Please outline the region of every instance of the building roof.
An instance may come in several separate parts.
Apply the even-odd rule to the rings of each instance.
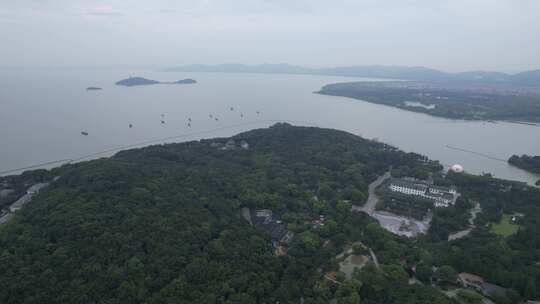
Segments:
[[[263,229],[266,233],[270,235],[271,239],[274,241],[278,241],[282,239],[285,235],[287,231],[284,226],[281,222],[278,216],[268,209],[260,209],[252,212],[251,217],[253,225],[258,226]]]
[[[401,179],[395,178],[390,181],[390,185],[394,185],[396,186],[408,188],[421,191],[432,190],[436,190],[440,192],[446,193],[450,193],[451,190],[456,189],[442,186],[429,185],[421,181],[413,180],[410,181],[405,179]]]
[[[448,193],[445,193],[442,195],[443,199],[452,200],[454,199],[454,196],[453,195]]]
[[[294,237],[294,233],[290,231],[287,231],[283,236],[280,241],[284,243],[290,243]]]
[[[260,209],[255,211],[255,216],[260,217],[269,217],[273,214],[271,210],[267,209]]]
[[[425,185],[417,183],[413,183],[398,179],[393,179],[392,181],[391,179],[390,185],[394,185],[399,187],[403,187],[420,191],[426,191],[428,187]]]
[[[434,199],[441,199],[450,201],[453,200],[454,196],[452,194],[446,193],[430,193],[425,195],[427,196]]]
[[[429,187],[430,189],[434,189],[442,192],[450,192],[451,189],[454,189],[452,188],[442,186],[438,186],[430,185]]]
[[[330,271],[326,273],[325,276],[325,277],[335,281],[337,277],[337,272],[335,271]]]
[[[462,272],[458,274],[458,278],[463,281],[472,282],[478,282],[483,283],[484,281],[485,280],[481,277],[477,275]]]

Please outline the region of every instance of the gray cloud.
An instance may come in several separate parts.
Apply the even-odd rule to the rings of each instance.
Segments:
[[[473,69],[516,71],[540,67],[540,17],[540,0],[496,0],[343,0],[339,1],[307,0],[207,0],[107,1],[75,0],[41,1],[21,0],[4,2],[0,9],[0,36],[7,37],[0,50],[0,65],[47,66],[100,65],[166,66],[179,64],[239,62],[243,63],[284,62],[313,66],[380,64],[397,65],[422,65],[454,71]]]
[[[99,16],[114,17],[123,16],[123,14],[118,12],[87,12],[86,15],[93,16]]]

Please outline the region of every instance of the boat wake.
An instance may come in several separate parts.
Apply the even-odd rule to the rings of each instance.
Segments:
[[[493,156],[483,153],[475,151],[469,150],[463,148],[452,146],[447,144],[446,147],[450,149],[467,153],[476,155],[489,159],[497,161],[505,162],[506,164],[507,160],[503,159]]]

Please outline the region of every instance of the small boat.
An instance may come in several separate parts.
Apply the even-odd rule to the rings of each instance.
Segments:
[[[83,132],[82,130],[81,135],[87,136],[90,134],[88,132],[84,131]]]
[[[134,126],[131,124],[129,124],[129,128],[132,128]]]
[[[242,119],[244,115],[242,114],[240,114],[240,116]]]
[[[215,121],[218,121],[218,118],[216,116]]]
[[[161,120],[161,124],[165,124],[165,121],[163,120]]]
[[[259,115],[261,113],[258,111],[256,111],[256,114]]]
[[[189,119],[187,120],[191,122],[193,120],[191,118],[187,118]]]
[[[234,107],[230,107],[230,111],[234,111]]]
[[[188,127],[191,127],[191,125],[192,124],[188,123]]]
[[[211,114],[209,114],[209,118],[213,118],[213,115]]]

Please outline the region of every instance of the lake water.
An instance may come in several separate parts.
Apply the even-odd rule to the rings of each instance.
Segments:
[[[540,154],[540,127],[508,123],[497,123],[454,121],[351,99],[313,94],[327,83],[355,80],[351,78],[320,76],[204,73],[179,73],[121,70],[0,70],[0,172],[40,163],[66,159],[90,158],[111,155],[115,149],[160,142],[174,142],[230,135],[253,128],[269,126],[277,121],[290,121],[296,124],[335,128],[389,143],[407,151],[422,153],[447,165],[458,163],[464,166],[466,171],[473,173],[489,172],[498,177],[535,183],[540,177],[508,165],[504,160],[513,154]],[[193,85],[158,85],[126,88],[115,86],[113,82],[131,76],[141,76],[162,81],[172,81],[185,78],[194,78],[200,83]],[[88,86],[101,86],[103,91],[85,91]],[[188,118],[192,118],[191,127],[187,126]],[[82,131],[88,132],[89,136],[81,136]],[[209,119],[209,114],[220,120]],[[94,154],[105,150],[111,150],[101,154]]]

